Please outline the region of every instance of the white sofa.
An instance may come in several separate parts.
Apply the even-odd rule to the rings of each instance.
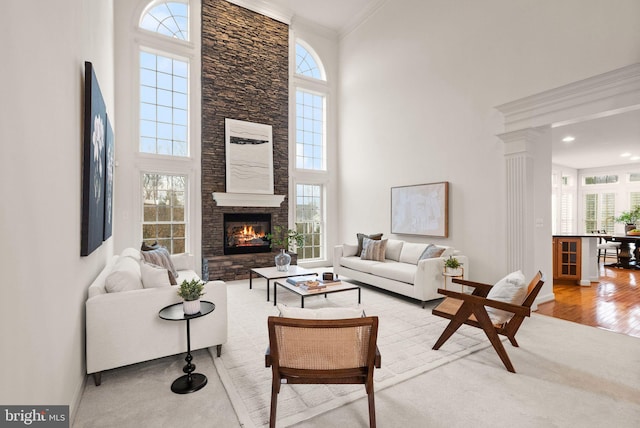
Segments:
[[[336,274],[396,293],[416,299],[423,302],[423,308],[426,301],[437,299],[444,297],[437,292],[437,288],[444,288],[445,280],[443,273],[445,260],[451,256],[457,259],[462,265],[465,279],[469,272],[469,265],[468,258],[452,248],[444,246],[435,246],[445,249],[439,257],[419,259],[429,244],[413,243],[388,238],[386,246],[384,261],[363,260],[356,255],[358,246],[347,244],[339,245],[334,248],[333,270]]]
[[[120,256],[114,256],[90,286],[86,303],[86,354],[87,374],[93,374],[96,385],[100,385],[102,371],[179,353],[186,353],[187,342],[185,321],[169,321],[160,319],[158,313],[164,306],[183,301],[177,294],[178,285],[136,289],[128,291],[106,292],[114,281],[107,282],[107,278],[113,273],[114,267],[126,264],[135,267],[126,272],[125,278],[133,283],[142,279],[140,271],[140,251],[126,248]],[[222,281],[212,281],[205,284],[206,293],[201,299],[215,303],[215,310],[206,316],[192,320],[190,324],[191,350],[217,346],[217,356],[220,356],[222,344],[227,341],[227,293],[226,284]],[[177,283],[199,277],[194,270],[194,256],[186,254],[170,256],[178,273]],[[138,262],[138,270],[135,269],[136,264],[124,258],[130,258]]]

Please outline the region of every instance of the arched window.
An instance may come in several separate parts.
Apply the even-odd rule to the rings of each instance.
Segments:
[[[189,20],[188,17],[188,3],[174,1],[172,2],[164,2],[150,7],[141,17],[139,25],[140,28],[174,38],[187,41],[189,40],[188,35]]]
[[[305,76],[321,80],[326,80],[323,70],[319,64],[319,62],[310,51],[310,49],[306,48],[302,43],[298,42],[295,47],[296,53],[296,74]]]
[[[293,171],[295,180],[293,206],[295,229],[304,235],[304,245],[297,250],[299,260],[310,261],[320,261],[326,258],[325,213],[325,201],[326,187],[328,183],[326,137],[327,84],[323,64],[312,48],[301,40],[297,40],[295,46],[295,72],[292,80],[295,96],[292,101],[292,109],[295,113],[295,166]]]

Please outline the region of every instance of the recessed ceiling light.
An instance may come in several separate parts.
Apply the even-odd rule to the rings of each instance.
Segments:
[[[567,136],[562,139],[563,142],[573,142],[575,139],[575,137],[571,136]]]
[[[619,156],[624,157],[630,157],[631,155],[631,153],[627,152],[623,153]]]
[[[635,156],[628,158],[632,161],[635,161],[640,160],[640,156]]]

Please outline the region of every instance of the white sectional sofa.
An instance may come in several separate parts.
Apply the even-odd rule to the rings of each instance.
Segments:
[[[87,374],[93,374],[96,385],[100,384],[102,371],[179,353],[187,353],[186,322],[173,322],[160,319],[158,313],[164,306],[183,301],[177,294],[178,286],[142,284],[140,250],[128,248],[119,256],[114,256],[90,286],[86,303],[86,354]],[[227,290],[224,281],[212,281],[205,284],[206,293],[201,299],[215,303],[215,310],[206,316],[192,320],[190,324],[191,350],[216,346],[218,357],[221,352],[221,346],[227,341]],[[178,274],[177,283],[199,277],[194,270],[195,262],[193,255],[181,254],[170,257]],[[125,290],[114,293],[114,287]]]
[[[469,263],[467,257],[450,247],[440,246],[444,251],[439,257],[420,259],[429,244],[411,243],[399,240],[387,239],[384,261],[364,260],[357,255],[358,246],[347,244],[339,245],[334,248],[333,270],[336,274],[409,297],[416,299],[424,303],[427,301],[445,297],[437,293],[437,288],[443,288],[445,280],[443,274],[445,260],[451,256],[457,259],[463,266],[464,278],[469,274]]]

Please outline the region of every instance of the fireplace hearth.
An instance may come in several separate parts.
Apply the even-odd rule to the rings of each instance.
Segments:
[[[270,242],[267,238],[267,234],[271,233],[271,214],[263,213],[224,213],[224,255],[237,254],[263,253],[271,252]]]

